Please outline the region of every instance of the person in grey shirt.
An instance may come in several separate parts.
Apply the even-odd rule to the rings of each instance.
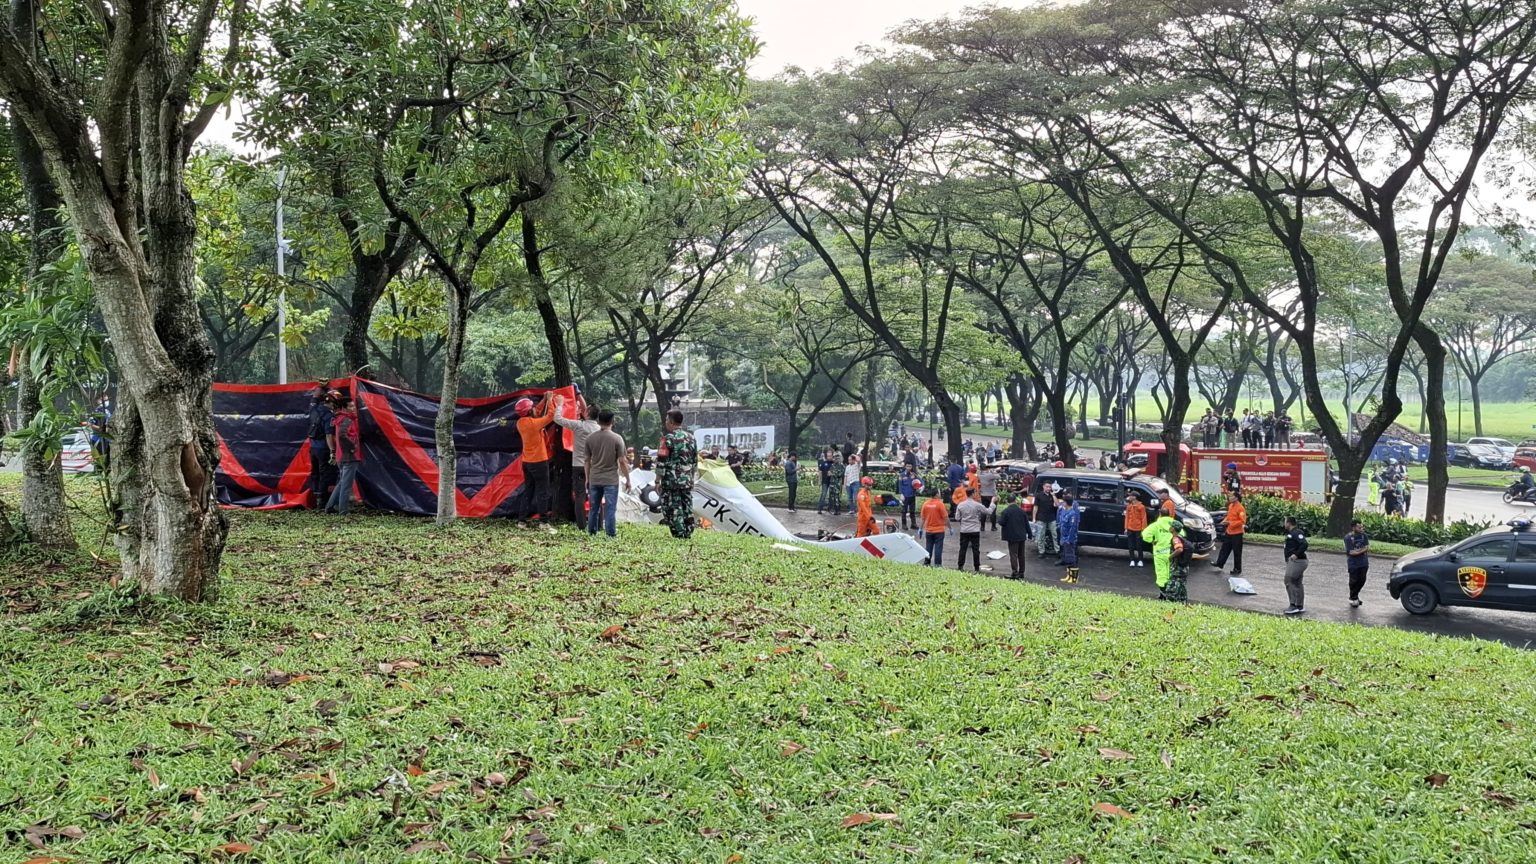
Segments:
[[[597,430],[585,438],[578,452],[582,454],[588,493],[588,505],[587,534],[595,535],[601,517],[607,536],[616,536],[616,518],[619,479],[622,472],[626,490],[630,489],[629,468],[624,439],[612,430],[614,413],[605,409],[597,413]]]
[[[578,418],[568,419],[562,415],[564,397],[557,397],[554,416],[554,422],[564,428],[573,430],[571,486],[570,496],[579,514],[580,502],[587,500],[589,485],[586,480],[585,467],[585,442],[590,435],[598,431],[599,424],[596,420],[598,409],[586,403],[578,394],[577,399]]]
[[[991,523],[991,530],[996,530],[998,525],[996,509],[994,503],[998,490],[999,473],[989,466],[981,468],[978,477],[978,492],[982,505],[989,507],[994,507],[993,511],[990,515]]]
[[[980,572],[980,534],[986,517],[994,513],[994,507],[986,505],[969,496],[956,507],[960,542],[957,569],[963,570],[964,561],[967,548],[972,552],[973,568],[976,572]]]

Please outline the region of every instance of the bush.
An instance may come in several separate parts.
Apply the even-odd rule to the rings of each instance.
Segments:
[[[1474,521],[1460,520],[1444,525],[1437,525],[1418,519],[1390,517],[1374,512],[1360,512],[1355,515],[1360,519],[1366,532],[1373,540],[1423,548],[1457,542],[1481,531],[1493,524],[1489,521]],[[1308,535],[1324,536],[1328,514],[1328,507],[1289,500],[1269,495],[1253,494],[1243,497],[1248,516],[1247,531],[1259,534],[1284,534],[1284,519],[1291,516]],[[1217,515],[1225,512],[1225,499],[1218,495],[1200,495],[1193,498]]]

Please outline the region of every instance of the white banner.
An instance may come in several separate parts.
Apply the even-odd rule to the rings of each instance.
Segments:
[[[744,451],[750,450],[755,456],[763,457],[775,449],[775,427],[769,426],[730,427],[728,438],[726,428],[702,428],[695,431],[696,445],[701,452],[716,447],[724,454],[729,445],[733,444]]]

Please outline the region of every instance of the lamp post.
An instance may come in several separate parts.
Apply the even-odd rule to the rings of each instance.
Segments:
[[[278,322],[278,383],[287,385],[287,343],[283,339],[283,333],[287,328],[287,238],[283,236],[283,184],[287,179],[287,168],[279,168],[278,173],[278,248]]]

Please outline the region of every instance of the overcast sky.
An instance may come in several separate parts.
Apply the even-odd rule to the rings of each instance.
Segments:
[[[859,45],[880,43],[890,28],[912,19],[927,20],[957,13],[966,8],[981,5],[977,0],[736,0],[738,10],[755,21],[755,32],[763,46],[751,69],[755,77],[772,77],[788,66],[798,66],[810,70],[828,67],[839,58],[852,57]],[[994,0],[993,5],[1012,7],[1031,5],[1023,0]]]

